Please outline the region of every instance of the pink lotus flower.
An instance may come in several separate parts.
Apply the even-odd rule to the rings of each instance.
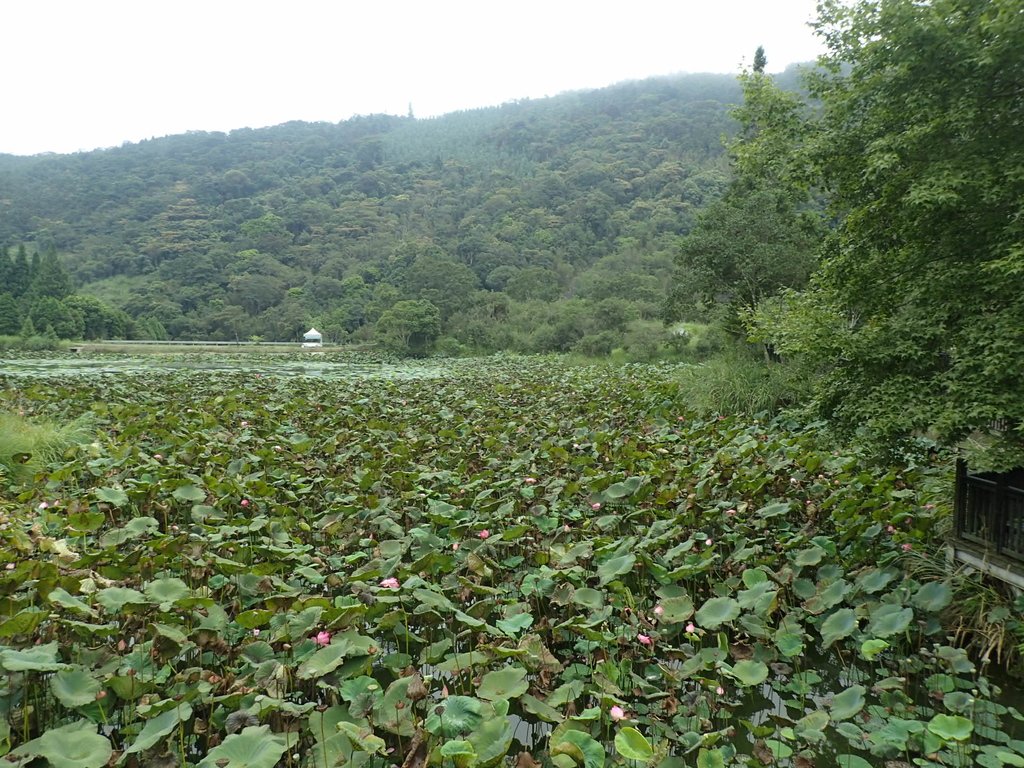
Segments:
[[[697,631],[697,627],[691,622],[686,625],[685,630],[686,633],[691,634],[695,633]]]
[[[157,453],[153,455],[153,458],[158,461],[162,460],[163,458],[162,454]]]
[[[592,504],[591,505],[591,509],[595,511],[599,510],[602,508],[602,504],[600,502],[596,502]]]
[[[249,426],[249,422],[244,420],[240,422],[240,426],[243,428],[245,428]]]
[[[246,507],[250,506],[250,501],[247,499],[242,499],[240,503],[242,507]]]
[[[524,483],[531,485],[536,484],[537,482],[536,478],[532,477],[525,477],[524,479]]]
[[[485,540],[489,538],[490,534],[488,529],[483,529],[478,533],[478,537],[483,540]]]
[[[322,646],[326,646],[330,644],[332,636],[330,632],[326,631],[320,631],[315,637],[315,641],[318,645]]]
[[[255,637],[259,637],[260,633],[260,629],[256,628],[252,630],[252,635]]]
[[[612,706],[609,713],[612,720],[616,722],[623,720],[625,717],[625,711],[620,706],[616,705]]]
[[[904,552],[908,552],[912,550],[912,545],[909,543],[903,543],[901,547]]]
[[[656,616],[661,617],[664,613],[664,608],[661,604],[654,606],[653,612]]]
[[[712,546],[713,542],[713,539],[709,538],[707,538],[705,542],[705,545],[708,546]]]
[[[724,695],[725,691],[723,687],[722,686],[718,686],[715,691],[717,695],[722,696],[720,695]]]
[[[460,546],[459,542],[455,542],[453,543],[452,544],[452,550],[454,551],[458,551]]]
[[[731,517],[736,515],[737,514],[737,510],[733,508],[726,510],[725,515]]]
[[[886,529],[886,530],[889,534],[893,534],[896,530],[894,526],[892,525],[888,525]]]
[[[13,570],[16,568],[16,564],[12,562],[8,562],[10,563],[5,564],[5,570]]]
[[[390,577],[382,580],[378,583],[382,587],[392,589],[396,589],[400,588],[400,583],[398,579],[394,577]]]
[[[647,635],[643,634],[638,634],[637,639],[642,645],[649,646],[653,645],[653,641],[651,637]]]

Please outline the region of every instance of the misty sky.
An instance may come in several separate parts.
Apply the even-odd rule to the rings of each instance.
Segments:
[[[247,0],[5,0],[0,3],[0,69],[4,76],[0,152],[23,154],[85,150],[193,130],[219,130],[266,126],[293,120],[338,122],[359,113],[406,114],[410,105],[418,118],[677,72],[738,72],[760,43],[767,51],[770,72],[783,69],[788,63],[813,60],[822,47],[806,24],[813,19],[815,0],[631,0],[627,2],[560,0],[358,0]]]

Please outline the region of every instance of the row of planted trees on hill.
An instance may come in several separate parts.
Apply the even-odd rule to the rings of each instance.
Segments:
[[[695,295],[717,309],[730,326],[758,341],[795,373],[788,380],[802,382],[796,395],[849,434],[868,435],[885,450],[898,450],[902,439],[923,436],[969,447],[976,465],[1003,469],[1024,463],[1024,393],[1018,371],[1024,355],[1024,149],[1018,139],[1024,131],[1024,15],[1014,0],[939,0],[925,4],[904,0],[849,5],[828,0],[820,5],[816,28],[829,50],[807,80],[807,101],[782,92],[758,69],[742,76],[745,102],[738,115],[745,128],[731,148],[735,179],[722,201],[708,208],[682,246],[670,310],[679,316],[692,307]]]

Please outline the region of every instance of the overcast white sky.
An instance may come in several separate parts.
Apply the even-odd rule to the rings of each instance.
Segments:
[[[418,118],[676,72],[738,72],[759,44],[765,47],[771,72],[816,57],[821,47],[807,25],[814,15],[815,0],[472,0],[51,0],[0,0],[1,152],[24,154],[86,150],[193,130],[219,130],[267,126],[293,120],[338,122],[360,113],[406,114],[410,104]]]

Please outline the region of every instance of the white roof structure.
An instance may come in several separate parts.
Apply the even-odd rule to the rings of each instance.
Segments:
[[[312,328],[304,334],[303,338],[307,341],[322,341],[322,334],[314,328]]]

